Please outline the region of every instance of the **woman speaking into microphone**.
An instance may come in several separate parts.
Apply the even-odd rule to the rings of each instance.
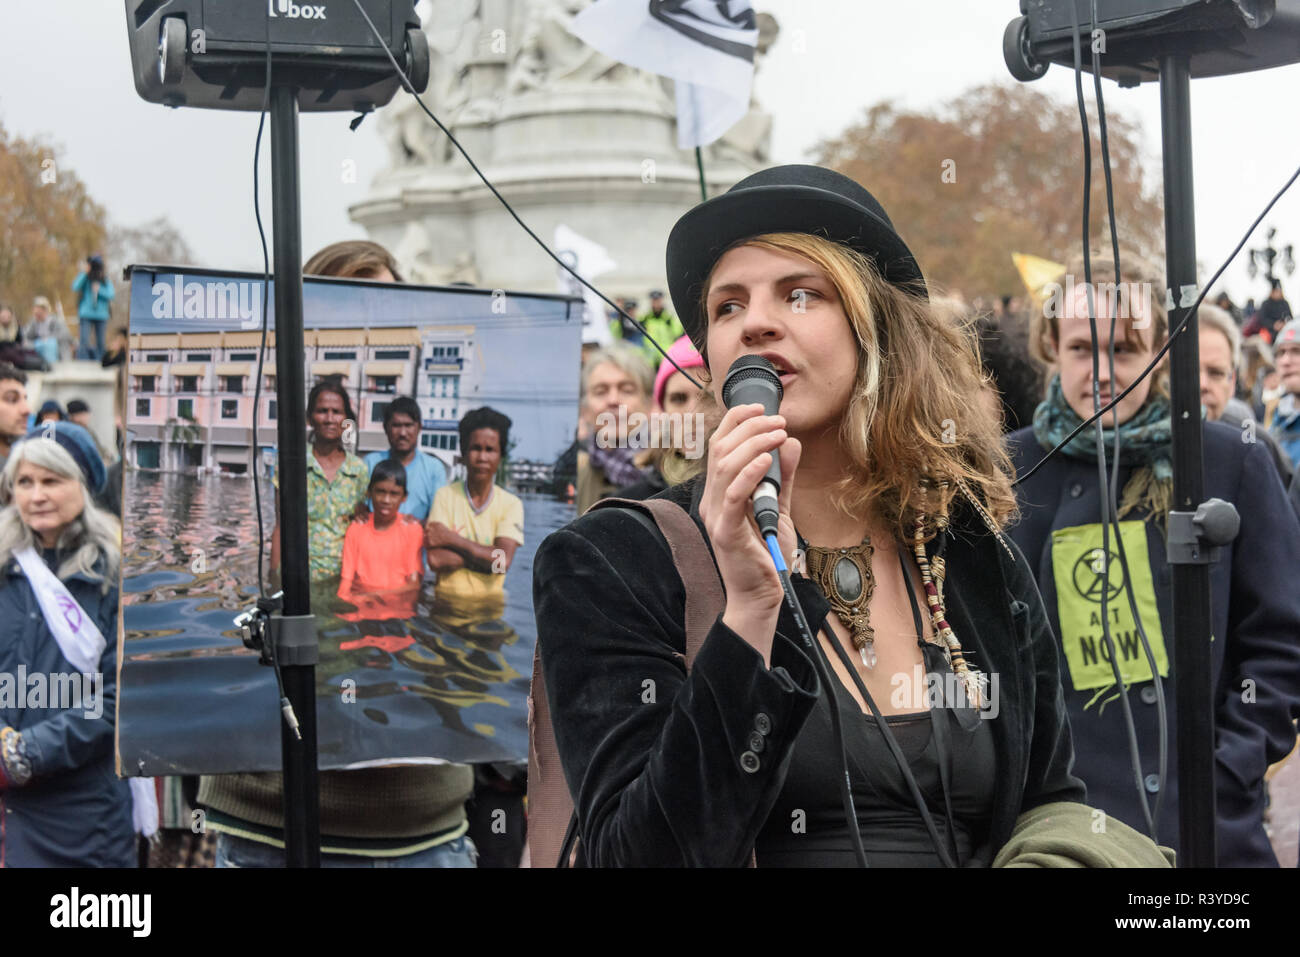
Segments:
[[[820,167],[798,165],[762,170],[682,216],[668,240],[667,271],[674,304],[704,361],[705,401],[719,414],[726,371],[742,356],[762,356],[774,366],[783,388],[778,414],[741,404],[721,414],[696,477],[659,494],[688,512],[706,538],[726,599],[688,670],[685,664],[687,583],[655,526],[624,507],[599,507],[548,537],[536,556],[534,586],[541,666],[560,760],[576,812],[577,864],[595,866],[852,866],[964,866],[991,864],[1025,811],[1050,802],[1083,802],[1084,786],[1070,774],[1072,746],[1062,701],[1057,655],[1030,566],[1000,532],[1015,508],[998,423],[981,400],[981,367],[967,333],[928,301],[921,270],[879,203],[855,181]],[[810,632],[805,640],[753,517],[752,497],[775,453],[780,459],[779,547]]]

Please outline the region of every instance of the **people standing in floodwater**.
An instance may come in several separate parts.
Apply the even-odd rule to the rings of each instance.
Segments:
[[[445,764],[431,765],[395,765],[320,772],[320,826],[323,867],[420,867],[475,868],[478,852],[469,836],[464,804],[473,789],[473,773],[469,765]],[[218,832],[217,866],[274,867],[284,866],[283,787],[278,773],[205,776],[199,798],[208,808],[209,829]],[[338,391],[330,391],[324,400],[330,412],[312,420],[325,446],[318,450],[316,441],[308,458],[308,490],[328,491],[329,502],[309,501],[309,539],[319,555],[334,556],[333,574],[341,574],[342,550],[350,520],[369,483],[369,469],[353,456],[340,460],[335,442],[342,443],[342,420],[333,408]],[[370,241],[356,240],[332,244],[317,252],[304,266],[304,274],[401,282],[394,258],[381,246]],[[338,548],[332,554],[316,531],[323,517]],[[312,561],[312,578],[326,571],[323,557]],[[351,468],[353,487],[337,487],[340,471],[346,476]],[[309,416],[317,406],[315,388],[307,406]],[[350,401],[342,406],[350,419]]]

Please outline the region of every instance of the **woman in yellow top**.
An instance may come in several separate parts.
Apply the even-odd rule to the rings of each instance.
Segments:
[[[425,541],[428,565],[438,576],[436,592],[439,603],[482,605],[503,602],[504,576],[523,540],[523,501],[494,482],[507,444],[511,419],[486,406],[468,412],[459,423],[461,458],[467,470],[466,478],[438,490],[427,522]]]

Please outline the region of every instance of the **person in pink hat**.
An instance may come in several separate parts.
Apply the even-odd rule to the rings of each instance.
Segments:
[[[694,410],[700,391],[698,386],[690,380],[683,371],[704,367],[703,358],[687,336],[683,334],[668,350],[668,357],[660,363],[656,377],[653,391],[655,410],[671,413],[686,413]]]
[[[683,335],[673,343],[659,366],[653,389],[654,411],[648,425],[657,432],[657,439],[636,458],[636,465],[649,469],[646,478],[618,490],[616,496],[641,500],[651,497],[668,486],[684,480],[686,460],[694,455],[696,445],[701,452],[705,431],[701,424],[690,419],[694,412],[701,391],[686,373],[705,368],[703,358],[687,336]]]

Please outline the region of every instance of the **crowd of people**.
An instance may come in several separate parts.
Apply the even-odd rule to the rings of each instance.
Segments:
[[[103,258],[96,253],[82,261],[71,289],[76,297],[80,342],[75,344],[63,313],[61,300],[54,307],[46,295],[38,295],[33,299],[27,321],[19,321],[12,307],[0,301],[0,359],[25,370],[51,368],[57,363],[71,359],[97,361],[105,366],[125,364],[125,344],[122,331],[108,332],[116,291],[107,274]]]
[[[609,312],[609,329],[612,340],[625,342],[641,351],[653,368],[657,368],[662,355],[654,343],[658,343],[662,347],[679,339],[684,334],[681,322],[667,306],[663,291],[656,289],[649,292],[649,309],[638,314],[638,300],[633,298],[615,297],[614,302],[617,309]],[[636,322],[629,321],[629,317],[636,317]]]
[[[676,301],[687,323],[704,388],[687,393],[697,409],[710,409],[708,463],[694,469],[706,477],[664,491],[705,530],[727,595],[768,608],[766,618],[735,610],[729,600],[690,670],[682,670],[682,592],[654,587],[673,569],[658,566],[652,533],[594,501],[636,490],[656,473],[629,436],[595,426],[600,412],[651,407],[650,375],[640,356],[616,347],[593,351],[583,365],[583,440],[578,455],[578,513],[585,517],[546,542],[536,560],[538,634],[560,756],[575,805],[579,849],[572,859],[588,865],[852,862],[817,682],[786,641],[796,629],[769,575],[765,593],[753,570],[771,566],[735,505],[748,496],[719,498],[727,487],[752,489],[766,448],[800,445],[794,497],[787,508],[807,557],[828,549],[855,570],[818,577],[816,594],[800,595],[829,670],[845,723],[866,715],[865,738],[854,744],[845,730],[854,799],[868,858],[886,863],[987,863],[1019,845],[1001,827],[1047,803],[1084,802],[1128,827],[1122,860],[1143,842],[1177,851],[1179,790],[1173,684],[1171,567],[1166,555],[1167,516],[1174,503],[1168,359],[1140,377],[1170,333],[1162,295],[1152,296],[1150,314],[1123,313],[1121,300],[1091,302],[1100,337],[1092,338],[1084,284],[1066,290],[1076,301],[1059,314],[1028,297],[1004,296],[968,304],[926,296],[907,284],[920,274],[881,209],[857,184],[787,167],[789,196],[814,200],[800,185],[819,181],[855,203],[874,235],[867,243],[848,229],[831,243],[791,237],[814,228],[771,216],[771,234],[733,235],[703,204],[678,222],[668,260],[695,282]],[[1220,866],[1277,866],[1266,828],[1266,773],[1295,749],[1300,710],[1300,601],[1287,576],[1300,565],[1300,332],[1278,281],[1259,308],[1236,309],[1225,294],[1198,309],[1206,495],[1234,504],[1242,524],[1235,540],[1211,567],[1217,847]],[[897,730],[922,715],[895,707],[886,676],[975,665],[1001,678],[1001,710],[1029,721],[1035,740],[1014,740],[976,758],[980,736],[958,740],[965,764],[930,790],[922,776],[932,770],[923,732],[910,749]],[[741,433],[757,420],[733,408],[719,423],[717,385],[731,355],[761,351],[790,372],[780,415]],[[948,576],[934,591],[913,580],[918,605],[937,597],[928,621],[902,614],[908,590],[888,564],[869,560],[892,545],[908,549],[916,521]],[[1125,251],[1122,277],[1110,273],[1107,256],[1093,253],[1093,280],[1163,289],[1164,269]],[[1102,423],[1111,487],[1103,491],[1096,435],[1087,430],[1039,465],[1094,409],[1134,385]],[[1047,760],[1028,773],[1047,792],[1018,794],[1014,814],[987,781]],[[635,675],[652,675],[668,704],[655,711],[609,690]],[[903,288],[928,348],[912,353],[907,333],[892,326]],[[744,713],[759,710],[785,728],[783,737],[746,742]],[[820,817],[818,840],[789,840],[789,810]],[[947,537],[990,534],[990,555],[962,554]],[[944,462],[942,446],[981,440],[991,459],[966,451],[957,462]],[[1009,627],[1036,677],[1003,661]],[[951,382],[967,356],[979,357],[982,385]],[[887,342],[889,375],[872,379],[872,343]],[[961,642],[931,660],[928,639],[940,633]],[[952,356],[941,349],[952,330],[965,330],[966,349]],[[770,276],[801,273],[799,290],[766,285]],[[923,635],[920,657],[903,658],[906,635]],[[825,309],[791,309],[790,295],[808,296]],[[1010,617],[989,605],[989,595],[1010,594]],[[908,759],[888,747],[869,763],[892,729]],[[901,429],[921,448],[892,454]],[[692,244],[685,231],[703,231],[711,249]],[[911,390],[913,363],[930,377]],[[588,579],[597,568],[610,575],[597,589]],[[924,799],[913,801],[909,775],[921,783]],[[1163,765],[1158,726],[1170,729]],[[857,412],[859,397],[871,397],[870,413]],[[862,622],[863,581],[871,623]]]
[[[1238,429],[1248,444],[1262,443],[1273,461],[1292,500],[1300,509],[1300,487],[1291,481],[1300,460],[1300,378],[1300,348],[1296,344],[1300,324],[1293,317],[1279,280],[1271,281],[1271,294],[1259,311],[1250,302],[1245,310],[1236,307],[1226,292],[1198,307],[1200,392],[1205,421],[1221,421]],[[1041,342],[1031,349],[1031,334],[1044,311],[1025,308],[1020,299],[1006,296],[996,301],[997,308],[981,311],[983,300],[977,297],[970,309],[959,300],[953,305],[958,314],[974,322],[984,370],[996,391],[1007,433],[1031,425],[1054,363]],[[1113,267],[1099,255],[1093,257],[1094,277],[1101,283],[1113,282]],[[1082,273],[1081,258],[1069,267]],[[1084,285],[1075,290],[1083,306]],[[1086,313],[1070,309],[1071,315],[1086,317]],[[1105,358],[1106,340],[1100,345]]]
[[[1173,472],[1168,360],[1142,375],[1171,332],[1160,295],[1128,314],[1078,285],[1065,312],[1009,296],[970,305],[936,296],[884,207],[856,181],[816,166],[781,166],[752,175],[730,190],[751,215],[737,218],[707,201],[683,215],[667,241],[674,314],[656,289],[638,327],[612,315],[612,344],[583,351],[578,435],[569,451],[578,519],[543,541],[533,561],[534,607],[550,725],[532,733],[553,736],[573,809],[564,861],[589,866],[1006,866],[1048,840],[1058,863],[1167,865],[1179,848],[1172,573],[1166,552]],[[120,527],[103,495],[121,469],[84,428],[85,402],[46,403],[33,418],[22,370],[0,365],[0,609],[23,633],[0,644],[0,672],[96,670],[106,678],[102,715],[0,706],[0,800],[10,815],[0,842],[5,864],[134,864],[141,797],[111,773]],[[1210,567],[1218,864],[1278,866],[1266,828],[1266,773],[1294,749],[1300,705],[1300,598],[1288,578],[1300,564],[1300,329],[1277,283],[1258,309],[1237,310],[1225,296],[1198,311],[1206,494],[1235,505],[1241,530]],[[388,449],[358,456],[344,433],[356,416],[345,384],[324,376],[308,394],[307,559],[313,587],[325,587],[375,648],[407,642],[421,587],[433,582],[435,613],[501,601],[504,576],[523,540],[524,505],[498,479],[512,422],[490,406],[471,410],[459,422],[462,481],[420,449],[421,411],[413,397],[397,396],[383,412]],[[525,847],[523,801],[528,782],[518,766],[438,763],[320,773],[323,866],[518,866]],[[175,816],[151,855],[155,865],[282,866],[285,857],[280,775],[246,773],[167,781],[163,804],[204,810],[203,835]],[[721,382],[733,360],[753,354],[772,361],[784,387],[779,413],[722,403]],[[308,260],[304,273],[402,281],[393,257],[373,243],[340,243]],[[90,260],[77,283],[83,353],[101,352],[111,286]],[[689,515],[708,553],[684,554],[629,504],[655,497]],[[757,534],[748,500],[775,455],[780,465],[779,520],[767,543]],[[1121,276],[1094,254],[1096,281],[1163,288],[1164,269],[1124,250]],[[777,552],[790,569],[811,645],[772,564]],[[1064,441],[1087,417],[1131,387],[1095,430]],[[61,340],[46,305],[35,331],[31,342]],[[272,576],[284,558],[277,483]],[[83,612],[73,629],[50,611],[71,601]],[[484,810],[506,806],[512,824],[505,838]]]

